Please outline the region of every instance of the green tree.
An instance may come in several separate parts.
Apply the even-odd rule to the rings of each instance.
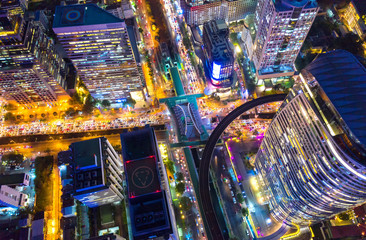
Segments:
[[[116,145],[112,145],[112,146],[116,152],[121,152],[122,150],[121,145],[119,144],[114,144]]]
[[[185,184],[182,182],[178,183],[176,186],[176,190],[179,194],[183,194],[185,190]]]
[[[335,41],[330,45],[329,49],[343,49],[355,55],[364,56],[364,52],[362,44],[362,40],[359,37],[359,36],[353,33],[349,33],[341,37],[335,39]]]
[[[134,107],[136,103],[136,102],[133,98],[129,97],[126,99],[126,100],[125,104],[131,106],[133,109]]]
[[[237,193],[236,196],[237,199],[239,203],[243,203],[244,202],[244,198],[242,194],[241,193]]]
[[[248,208],[242,208],[242,214],[245,218],[246,217],[249,215],[249,211]]]
[[[15,121],[16,118],[15,117],[13,113],[9,112],[7,112],[4,117],[5,119],[5,121]]]
[[[52,178],[51,177],[53,165],[53,156],[47,156],[45,157],[37,157],[35,160],[35,173],[36,177],[34,182],[35,186],[36,198],[35,211],[37,212],[49,210],[52,203],[52,184],[48,184],[50,183]]]
[[[177,172],[176,175],[176,181],[179,182],[183,181],[184,180],[184,176],[182,172]]]
[[[193,204],[192,203],[190,199],[188,197],[184,196],[180,198],[180,205],[182,206],[182,210],[187,211],[191,209]]]
[[[13,105],[15,104],[9,103],[5,105],[4,104],[4,109],[7,111],[12,111],[17,110],[17,106]]]
[[[87,95],[87,96],[84,104],[82,110],[85,114],[89,114],[92,113],[92,112],[94,108],[94,104],[95,102],[93,98],[92,98],[90,94]]]
[[[173,174],[175,173],[174,162],[170,160],[166,160],[168,161],[165,161],[165,165],[168,170]]]
[[[346,213],[348,212],[344,212],[339,214],[338,213],[338,217],[343,221],[348,221],[350,219],[349,214]]]
[[[104,107],[110,107],[111,104],[110,101],[109,101],[105,99],[106,100],[102,100],[101,105]]]
[[[14,165],[21,164],[24,160],[24,156],[22,154],[13,152],[9,152],[11,153],[7,153],[2,156],[2,161],[7,163],[5,164],[8,164]]]

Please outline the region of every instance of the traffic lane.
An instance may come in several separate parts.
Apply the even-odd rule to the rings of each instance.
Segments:
[[[60,151],[64,151],[68,150],[70,145],[75,142],[101,137],[106,137],[111,144],[112,145],[121,145],[120,138],[120,134],[114,134],[110,135],[98,135],[86,137],[79,138],[65,139],[55,140],[40,142],[33,142],[21,143],[2,145],[3,148],[12,148],[13,150],[23,154],[24,156],[29,157],[35,157],[43,154],[46,150],[50,150],[50,155],[57,155]],[[166,131],[162,131],[158,130],[160,131],[155,131],[158,141],[166,141],[168,137],[168,133]],[[31,147],[27,148],[24,148],[25,145]]]
[[[231,141],[228,144],[231,150],[232,156],[239,161],[237,161],[237,170],[243,177],[244,180],[242,184],[247,196],[247,200],[252,204],[255,209],[255,213],[251,213],[256,226],[261,228],[258,230],[265,235],[273,230],[277,225],[273,223],[267,224],[267,220],[270,216],[266,206],[258,204],[257,199],[253,191],[250,183],[250,179],[253,175],[248,173],[243,162],[241,158],[240,152],[244,152],[248,153],[253,151],[256,152],[259,145],[260,145],[260,141],[241,142]]]
[[[231,191],[232,191],[227,183],[224,183],[221,177],[222,176],[227,179],[231,179],[228,171],[226,166],[224,171],[222,166],[225,162],[224,156],[222,152],[217,150],[217,147],[215,150],[215,159],[212,164],[215,170],[217,182],[224,204],[230,223],[233,232],[235,236],[241,239],[249,239],[245,232],[246,226],[242,220],[241,208],[238,203],[234,204],[233,200],[233,196],[231,195]],[[231,186],[234,186],[234,182],[230,182]],[[235,198],[235,193],[234,196]]]

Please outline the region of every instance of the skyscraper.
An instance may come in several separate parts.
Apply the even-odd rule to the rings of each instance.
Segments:
[[[181,7],[186,20],[187,24],[192,25],[201,25],[208,21],[214,20],[218,20],[235,21],[243,19],[246,15],[254,12],[256,4],[256,0],[233,0],[203,1],[201,0],[197,1],[185,0],[181,0]]]
[[[59,56],[55,49],[54,41],[46,35],[45,31],[48,27],[44,25],[44,21],[40,21],[43,12],[37,12],[38,18],[26,22],[20,8],[13,8],[0,11],[0,23],[2,27],[0,31],[0,91],[2,97],[8,101],[15,101],[19,104],[29,107],[39,104],[47,103],[53,105],[53,103],[61,98],[68,98],[64,88],[66,85],[66,64],[63,59]]]
[[[364,203],[366,198],[366,124],[364,120],[366,116],[366,69],[354,55],[342,50],[322,54],[302,71],[293,89],[283,103],[268,129],[256,157],[255,163],[260,182],[265,190],[267,198],[273,217],[279,221],[284,220],[299,224],[306,224],[328,218],[338,213]]]
[[[132,233],[131,239],[137,240],[148,239],[178,239],[178,237],[175,220],[167,177],[158,148],[155,133],[152,128],[146,128],[141,130],[121,134],[121,141],[123,161],[126,171],[126,177],[128,200],[130,225]]]
[[[203,33],[204,53],[206,60],[206,64],[209,74],[212,85],[216,87],[223,88],[231,87],[233,83],[233,78],[234,54],[232,49],[229,44],[228,38],[229,34],[229,30],[224,20],[215,20],[204,23]]]
[[[122,99],[130,97],[132,92],[142,92],[144,87],[136,64],[124,20],[117,17],[93,4],[87,4],[83,5],[58,6],[56,10],[53,28],[65,50],[75,66],[79,74],[81,79],[85,84],[93,97],[99,99],[107,99],[113,103],[120,102]]]
[[[318,11],[317,3],[313,0],[259,0],[255,14],[255,23],[256,35],[254,43],[253,61],[257,71],[257,75],[259,79],[279,76],[292,75],[294,72],[293,64],[310,29]]]
[[[94,207],[119,201],[123,199],[122,175],[123,173],[122,161],[109,142],[106,138],[102,137],[79,142],[76,142],[71,145],[73,162],[74,178],[74,186],[73,197],[82,202],[89,207]]]

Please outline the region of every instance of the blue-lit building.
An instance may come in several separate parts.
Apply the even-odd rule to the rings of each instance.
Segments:
[[[255,160],[255,165],[273,217],[278,221],[285,221],[303,225],[327,219],[339,213],[365,203],[366,197],[366,68],[359,59],[348,52],[341,50],[337,50],[319,56],[301,72],[293,88],[285,100],[268,128]]]
[[[123,189],[122,184],[123,166],[120,158],[106,138],[101,137],[97,138],[73,143],[70,147],[72,151],[73,179],[73,197],[91,208],[120,201],[123,199]]]
[[[211,21],[204,23],[203,29],[203,33],[204,53],[206,61],[206,67],[212,85],[219,88],[224,88],[231,87],[233,83],[233,79],[234,54],[233,50],[230,45],[228,39],[229,34],[229,30],[224,20],[217,20],[215,21]]]
[[[157,140],[153,128],[147,128],[145,129],[121,134],[122,155],[126,174],[129,214],[131,224],[130,227],[133,235],[131,239],[137,240],[148,239],[178,239],[175,225],[176,227],[169,190],[167,185],[168,181],[157,145]]]

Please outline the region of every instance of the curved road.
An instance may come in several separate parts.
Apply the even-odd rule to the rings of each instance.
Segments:
[[[276,94],[274,95],[266,96],[255,99],[242,105],[235,109],[226,116],[218,125],[214,130],[210,136],[206,144],[202,157],[200,164],[199,171],[199,188],[200,198],[202,209],[202,215],[206,220],[208,225],[206,231],[210,231],[210,235],[214,236],[215,240],[224,240],[221,230],[216,217],[210,196],[209,189],[209,169],[210,163],[215,146],[221,135],[231,122],[245,112],[257,106],[267,103],[279,101],[283,101],[287,94]]]

